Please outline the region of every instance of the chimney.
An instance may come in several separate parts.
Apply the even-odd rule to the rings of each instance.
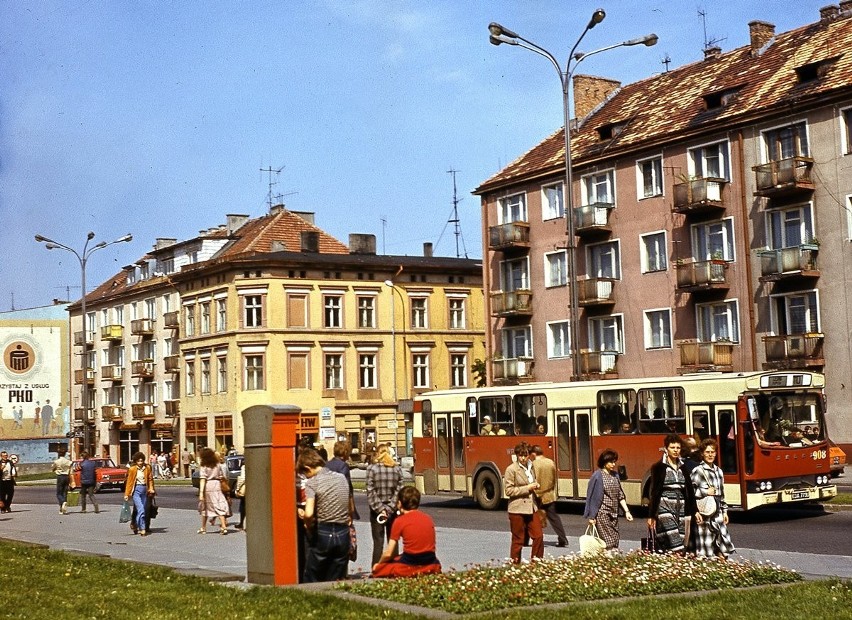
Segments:
[[[758,56],[760,52],[775,36],[775,25],[764,21],[755,20],[748,23],[750,34],[750,46],[752,56]]]
[[[312,225],[315,225],[315,213],[306,211],[290,211],[291,213],[296,215]]]
[[[232,234],[242,227],[249,219],[249,215],[237,214],[226,214],[226,221],[227,231],[229,235]]]
[[[283,204],[277,204],[275,205],[271,205],[269,209],[269,214],[271,215],[275,215],[282,212],[285,208]]]
[[[832,20],[838,17],[840,12],[840,8],[836,5],[828,5],[819,9],[820,13],[820,22],[827,22]]]
[[[620,87],[621,83],[615,80],[586,75],[574,75],[573,80],[574,118],[582,119],[589,115],[597,106],[604,102],[609,95]]]
[[[842,15],[847,15],[852,13],[852,0],[842,0],[839,4],[839,8]]]
[[[353,233],[349,235],[349,250],[350,254],[370,255],[376,255],[376,237],[372,234],[363,234]]]
[[[177,243],[177,238],[156,238],[154,248],[154,250],[159,250]]]
[[[423,253],[424,257],[431,258],[433,255],[433,244],[430,242],[424,242],[423,247]]]
[[[301,239],[301,251],[305,253],[319,253],[319,231],[301,231],[300,235]]]
[[[275,252],[281,252],[286,251],[286,245],[283,241],[279,240],[273,240],[270,245],[270,251]]]
[[[709,60],[714,59],[719,57],[721,53],[721,47],[714,45],[704,49],[704,59]]]

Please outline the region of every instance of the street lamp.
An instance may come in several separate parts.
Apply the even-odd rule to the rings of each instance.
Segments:
[[[396,327],[395,326],[395,304],[393,294],[394,292],[399,296],[403,313],[403,336],[405,333],[405,309],[404,298],[392,280],[390,279],[384,281],[385,286],[389,287],[392,291],[391,300],[391,320],[392,354],[393,392],[395,407],[395,419],[397,423],[397,428],[394,433],[397,452],[399,454],[398,427],[398,413],[399,405],[398,392],[397,369]],[[404,386],[407,394],[407,376],[406,365],[403,363],[403,368],[405,381]]]
[[[89,258],[94,252],[114,244],[132,241],[132,235],[128,234],[109,242],[102,241],[89,248],[89,244],[94,238],[96,233],[89,231],[82,252],[78,252],[71,247],[38,234],[34,236],[38,243],[44,243],[47,250],[59,249],[69,252],[77,258],[81,269],[81,308],[83,341],[84,351],[86,351],[87,335],[86,296],[86,266]],[[88,410],[89,399],[87,377],[83,376],[82,405],[85,417]],[[90,444],[91,439],[88,426],[86,425],[83,438],[83,449],[88,452],[92,450]],[[72,404],[69,400],[68,407],[72,411]],[[85,360],[82,366],[85,375]],[[69,365],[71,361],[71,355],[69,355]],[[69,335],[73,338],[73,334]]]
[[[553,54],[536,44],[495,22],[489,24],[490,41],[493,45],[508,44],[522,47],[547,58],[557,71],[562,87],[563,102],[565,175],[567,247],[567,277],[570,289],[569,328],[572,352],[572,381],[580,380],[581,372],[578,331],[579,313],[579,298],[576,277],[576,242],[575,225],[573,209],[572,164],[570,144],[570,123],[569,102],[571,78],[579,63],[590,56],[618,47],[639,45],[652,46],[658,42],[658,35],[652,34],[603,47],[586,53],[576,51],[585,34],[606,18],[604,9],[597,9],[592,15],[587,25],[571,49],[563,71]]]

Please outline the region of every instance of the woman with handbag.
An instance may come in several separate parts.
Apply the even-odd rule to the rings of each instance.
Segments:
[[[205,447],[200,452],[199,493],[199,511],[201,515],[201,526],[197,533],[206,534],[206,523],[208,518],[214,519],[218,518],[221,524],[220,534],[227,535],[227,519],[230,509],[222,488],[222,471],[217,455],[212,449]]]
[[[692,470],[691,479],[695,494],[697,507],[696,517],[696,556],[727,558],[735,550],[728,529],[728,507],[724,497],[724,483],[723,472],[714,462],[718,451],[717,442],[709,438],[702,441],[698,450],[703,461]]]
[[[155,495],[152,467],[148,464],[144,453],[138,452],[132,456],[132,464],[129,469],[126,479],[124,498],[125,502],[132,499],[135,511],[135,519],[131,519],[131,529],[142,536],[147,536],[150,518],[146,519],[147,515],[148,497]]]
[[[598,458],[598,470],[594,472],[590,478],[583,518],[588,520],[589,525],[594,527],[604,542],[606,550],[610,552],[617,550],[620,542],[618,523],[618,513],[619,507],[624,510],[625,518],[632,523],[633,518],[627,504],[617,468],[618,453],[611,449],[605,449]]]

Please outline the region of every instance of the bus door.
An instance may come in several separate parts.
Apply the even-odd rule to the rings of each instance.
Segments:
[[[737,445],[737,437],[740,430],[736,423],[735,404],[715,404],[689,405],[689,414],[691,418],[693,432],[702,440],[709,437],[715,439],[719,445],[717,463],[722,469],[726,477],[725,494],[727,503],[734,505],[741,505],[742,491],[737,474],[739,470],[740,457]],[[733,483],[729,482],[731,476],[735,477],[737,481]]]
[[[591,412],[588,408],[573,411],[573,424],[574,464],[573,472],[575,497],[585,497],[588,486],[588,482],[593,470],[593,464],[591,438]]]
[[[571,498],[575,497],[576,481],[576,476],[573,465],[575,461],[574,454],[575,447],[572,438],[570,416],[569,412],[556,412],[555,416],[556,430],[556,449],[554,458],[558,473],[557,491],[558,497],[567,497]]]
[[[433,414],[437,453],[436,455],[437,491],[464,491],[466,487],[465,480],[463,440],[463,417],[461,413],[451,414]]]

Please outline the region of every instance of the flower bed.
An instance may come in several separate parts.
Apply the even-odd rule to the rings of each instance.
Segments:
[[[342,583],[339,587],[360,595],[457,613],[492,611],[522,606],[703,590],[722,589],[795,582],[802,578],[796,573],[773,564],[700,559],[669,554],[649,554],[638,551],[616,556],[601,555],[588,557],[573,555],[549,558],[520,565],[513,564],[474,566],[468,570],[407,579],[377,580],[361,583]]]

